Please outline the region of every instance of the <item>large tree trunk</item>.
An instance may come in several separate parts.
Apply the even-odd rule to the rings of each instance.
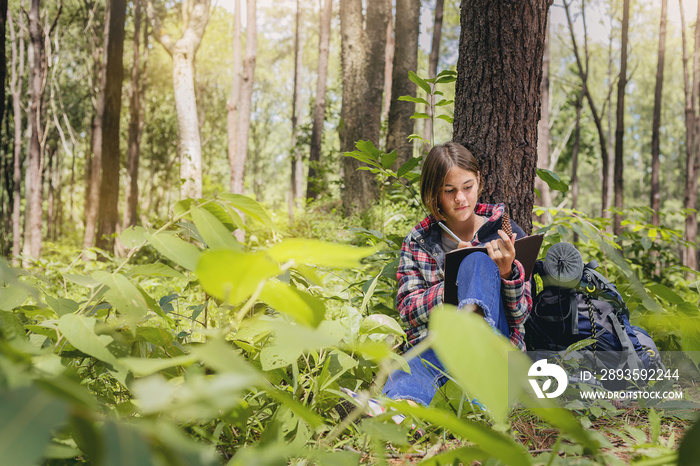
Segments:
[[[247,15],[245,55],[242,72],[238,127],[238,141],[237,158],[235,164],[235,185],[232,192],[242,194],[244,190],[245,169],[248,150],[252,102],[252,98],[257,49],[257,26],[256,0],[247,0]]]
[[[389,117],[392,95],[392,84],[393,68],[395,48],[395,37],[393,17],[390,17],[388,22],[386,31],[385,54],[384,79],[384,97],[382,107],[382,120],[386,122]]]
[[[120,124],[121,102],[123,75],[123,45],[125,33],[126,5],[126,0],[110,0],[110,19],[108,44],[106,52],[106,61],[107,79],[105,85],[105,105],[103,117],[102,144],[102,162],[98,219],[97,246],[108,251],[114,250],[114,240],[113,236],[117,231],[117,225],[119,221],[118,208],[119,195],[120,149]]]
[[[178,40],[174,41],[160,24],[160,20],[153,6],[153,0],[148,0],[148,15],[152,25],[155,38],[173,58],[173,80],[178,126],[180,166],[180,177],[183,181],[180,190],[180,198],[197,198],[202,196],[202,178],[201,145],[194,81],[194,60],[208,22],[211,0],[186,0],[182,6],[182,13],[185,29]]]
[[[659,226],[660,222],[659,213],[661,207],[660,202],[659,171],[660,139],[659,134],[660,128],[664,65],[667,9],[667,0],[662,0],[660,25],[656,81],[652,128],[652,152],[651,175],[651,186],[650,205],[653,213],[652,220],[652,224]]]
[[[551,164],[549,146],[550,133],[549,130],[549,70],[549,27],[545,35],[545,39],[542,66],[542,77],[540,87],[541,96],[540,117],[538,124],[537,168],[551,169]],[[552,200],[549,186],[540,178],[536,176],[535,183],[535,188],[539,191],[540,195],[539,204],[545,207],[551,207]],[[541,223],[546,223],[549,216],[547,211],[541,215],[536,219]]]
[[[0,0],[0,48],[3,52],[2,57],[0,57],[0,80],[3,84],[0,90],[0,128],[2,125],[2,121],[5,115],[5,108],[6,96],[4,83],[6,82],[7,69],[6,56],[4,52],[6,49],[6,25],[8,9],[8,4],[7,0]]]
[[[299,101],[301,86],[300,74],[302,65],[302,55],[300,52],[300,21],[301,17],[300,0],[297,0],[296,4],[295,27],[294,54],[294,68],[291,123],[292,128],[291,153],[291,162],[290,185],[288,204],[288,214],[291,223],[293,221],[295,205],[301,195],[303,175],[301,152],[297,146]]]
[[[318,165],[320,164],[322,143],[323,127],[325,119],[325,104],[329,49],[330,37],[330,22],[332,14],[332,0],[325,0],[320,16],[319,52],[318,67],[318,74],[316,90],[316,99],[314,107],[314,112],[309,160],[309,168],[307,178],[307,198],[316,199],[318,195],[318,187],[320,183]]]
[[[377,0],[368,3],[365,29],[361,0],[340,1],[342,75],[343,89],[341,115],[342,123],[340,130],[341,152],[354,151],[355,143],[360,140],[370,140],[378,147],[381,119],[381,109],[383,85],[383,74],[375,72],[384,67],[386,29],[391,13],[391,3],[387,0]],[[353,158],[343,157],[344,187],[342,194],[344,213],[347,217],[363,211],[377,198],[378,191],[375,176],[368,171],[358,169],[362,164]]]
[[[391,92],[391,104],[389,112],[387,140],[387,151],[397,150],[397,165],[400,166],[413,156],[413,142],[406,138],[413,133],[414,121],[411,117],[415,110],[415,103],[406,101],[398,101],[399,97],[406,95],[415,96],[416,86],[408,77],[408,72],[416,70],[417,66],[419,27],[420,10],[421,4],[420,0],[397,0],[396,11],[395,43]]]
[[[127,166],[129,182],[127,186],[126,205],[123,222],[125,228],[126,227],[138,224],[138,198],[139,194],[138,179],[141,140],[144,118],[143,120],[145,89],[145,77],[141,73],[141,63],[147,64],[148,58],[148,22],[143,21],[143,36],[144,48],[143,57],[140,56],[140,42],[142,11],[141,0],[136,0],[134,7],[134,26],[133,49],[132,84],[130,99],[130,118],[128,132],[128,162]]]
[[[42,201],[43,197],[42,172],[42,162],[40,141],[42,130],[41,122],[43,89],[43,81],[45,74],[44,41],[39,8],[40,0],[32,0],[29,15],[29,31],[33,57],[31,69],[31,97],[29,111],[29,118],[31,122],[31,127],[29,153],[29,170],[30,186],[28,198],[29,212],[28,226],[30,243],[28,249],[30,256],[36,258],[41,255],[42,245],[42,220],[43,214]]]
[[[22,115],[21,100],[25,68],[24,53],[25,46],[24,41],[24,24],[23,17],[20,13],[18,20],[18,30],[16,34],[11,15],[7,17],[10,28],[12,52],[12,65],[10,87],[13,103],[14,137],[13,170],[13,195],[12,218],[12,258],[13,266],[18,266],[21,245],[22,231],[20,212],[21,208],[22,148]],[[24,2],[19,3],[22,8]]]
[[[618,86],[615,139],[615,158],[614,177],[615,189],[614,204],[616,209],[621,210],[624,206],[623,177],[624,161],[624,154],[623,147],[624,137],[625,89],[627,81],[627,52],[629,21],[629,0],[624,0],[623,5],[623,12],[621,46],[620,73],[618,80]],[[614,216],[613,233],[617,236],[621,235],[622,231],[621,222],[622,217],[618,212]]]
[[[444,0],[436,0],[433,32],[432,39],[432,46],[429,58],[429,78],[433,79],[436,78],[439,59],[440,44],[443,18]],[[431,144],[434,143],[433,127],[432,121],[433,117],[431,107],[427,105],[426,112],[430,118],[423,120],[424,126],[423,139],[430,141]],[[428,96],[428,100],[432,97]]]
[[[482,202],[505,202],[513,218],[528,234],[532,228],[532,210],[534,199],[534,182],[537,157],[537,123],[539,119],[541,67],[549,5],[548,0],[524,0],[517,2],[480,0],[461,3],[461,30],[455,94],[454,140],[468,148],[479,159],[483,180]]]
[[[232,193],[242,192],[243,178],[243,172],[238,170],[239,149],[238,144],[241,83],[242,63],[241,52],[242,12],[240,0],[235,0],[233,42],[233,75],[231,92],[227,106],[227,123],[228,151],[230,174],[230,189]],[[241,188],[237,189],[240,184]]]

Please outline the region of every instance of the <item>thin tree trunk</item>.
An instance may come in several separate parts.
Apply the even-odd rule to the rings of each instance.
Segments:
[[[50,148],[48,150],[48,165],[46,173],[46,177],[48,184],[47,209],[47,238],[52,239],[54,235],[54,226],[56,211],[55,201],[54,164],[59,165],[54,162],[55,151]]]
[[[434,22],[432,40],[432,46],[429,58],[429,78],[436,78],[439,59],[440,46],[443,18],[444,0],[436,0]],[[430,145],[434,144],[434,139],[432,119],[433,119],[432,109],[429,104],[426,109],[429,119],[423,119],[424,125],[423,139],[430,141]],[[431,97],[428,96],[429,102],[434,105],[434,102],[430,102]],[[428,150],[429,148],[424,148]]]
[[[574,134],[574,140],[572,150],[572,164],[571,185],[572,207],[575,211],[578,207],[579,182],[578,179],[578,156],[580,148],[580,134],[581,130],[580,121],[580,117],[582,109],[584,90],[582,89],[577,96],[576,105],[576,112]],[[578,234],[574,233],[574,242],[578,242]]]
[[[6,92],[4,83],[6,82],[7,70],[6,56],[4,52],[6,49],[6,26],[8,10],[8,4],[7,0],[0,0],[0,48],[3,52],[2,57],[0,57],[0,82],[4,84],[0,88],[0,128],[2,125],[2,121],[5,115]]]
[[[204,34],[209,17],[211,0],[186,0],[182,6],[182,16],[185,27],[180,38],[176,41],[171,38],[160,24],[160,20],[153,6],[153,0],[148,0],[148,15],[156,39],[173,58],[173,82],[178,125],[180,169],[180,178],[184,180],[180,188],[180,198],[198,198],[202,196],[202,172],[200,128],[194,82],[194,59]]]
[[[325,105],[326,89],[330,36],[330,22],[332,14],[332,0],[325,0],[320,16],[319,55],[316,93],[309,160],[309,168],[307,178],[307,198],[316,199],[318,195],[318,187],[320,183],[318,165],[320,165],[322,144],[323,126],[325,119]]]
[[[238,145],[239,135],[239,115],[240,109],[242,62],[241,51],[242,17],[241,0],[235,0],[233,42],[233,76],[231,92],[227,106],[227,122],[228,150],[230,173],[230,190],[234,193],[242,193],[242,188],[237,188],[243,185],[242,178],[244,173],[239,173],[238,168],[239,149]]]
[[[22,119],[21,98],[25,68],[24,53],[24,29],[23,18],[21,14],[18,18],[18,30],[16,34],[12,18],[8,14],[8,22],[10,29],[12,45],[12,65],[10,87],[13,103],[14,137],[13,170],[13,196],[12,219],[12,260],[13,266],[18,266],[22,236],[21,211],[22,147]],[[21,1],[19,5],[22,9],[25,2]]]
[[[143,120],[142,116],[144,109],[142,104],[145,92],[145,80],[141,75],[140,39],[141,29],[142,9],[141,0],[136,0],[134,4],[134,28],[133,47],[132,84],[129,109],[130,113],[130,118],[128,130],[128,174],[129,182],[127,186],[126,203],[123,222],[124,227],[138,224],[138,197],[139,193],[138,178],[141,140],[143,125]],[[147,42],[148,34],[148,23],[144,22],[143,32],[144,48],[143,64],[147,63],[148,46]]]
[[[42,165],[40,140],[42,131],[40,117],[42,113],[41,103],[43,94],[43,80],[45,75],[44,40],[40,18],[39,0],[32,0],[29,15],[29,29],[31,44],[33,51],[33,61],[31,69],[31,84],[32,92],[29,111],[29,118],[31,122],[31,127],[29,153],[29,177],[31,181],[28,199],[30,208],[28,225],[30,243],[28,248],[30,256],[36,258],[40,257],[42,248],[42,219],[43,215],[42,202]]]
[[[653,213],[652,220],[652,224],[656,226],[660,224],[659,212],[661,207],[660,202],[659,172],[660,140],[659,134],[660,130],[661,110],[663,83],[665,47],[667,7],[667,0],[662,0],[660,25],[659,30],[659,39],[656,80],[654,108],[653,112],[652,135],[652,149],[650,205]]]
[[[395,36],[394,19],[393,17],[388,20],[386,31],[384,78],[384,98],[382,106],[382,121],[388,121],[392,99],[393,71],[396,41]],[[397,18],[400,10],[397,3]]]
[[[544,169],[551,169],[551,164],[549,146],[550,133],[549,116],[550,112],[549,105],[549,49],[550,35],[548,27],[545,34],[544,48],[542,66],[542,77],[540,85],[540,93],[541,97],[540,110],[540,119],[538,123],[538,158],[537,167]],[[535,183],[535,188],[540,192],[540,205],[546,207],[550,207],[552,203],[550,190],[548,185],[540,178],[536,176]],[[549,214],[548,210],[536,218],[542,224],[548,223]]]
[[[302,63],[302,55],[299,48],[300,38],[300,21],[301,17],[300,0],[297,0],[296,4],[295,27],[294,52],[294,68],[291,123],[292,128],[291,153],[291,161],[290,184],[288,208],[288,212],[290,223],[294,220],[294,210],[297,199],[301,194],[301,183],[303,174],[302,169],[301,154],[297,144],[297,140],[299,100],[301,85],[300,75]]]
[[[453,140],[460,143],[472,152],[479,161],[483,182],[481,201],[489,203],[505,202],[513,218],[528,234],[532,228],[532,210],[534,199],[534,182],[537,158],[537,122],[539,118],[541,67],[550,1],[544,0],[525,0],[510,3],[478,0],[461,3],[461,29],[455,93],[455,111]]]
[[[421,5],[420,0],[397,0],[395,36],[397,45],[394,51],[393,76],[387,135],[387,151],[397,150],[397,160],[395,165],[400,166],[413,156],[413,142],[407,138],[413,133],[414,121],[411,117],[415,110],[415,103],[397,100],[402,96],[407,95],[413,96],[416,92],[416,86],[408,77],[408,71],[417,70],[420,9]]]
[[[118,208],[120,179],[120,120],[123,73],[123,45],[125,33],[126,5],[126,0],[110,0],[110,20],[108,46],[106,52],[106,63],[107,77],[105,89],[105,105],[103,117],[102,154],[102,163],[98,217],[97,246],[104,250],[110,251],[114,249],[114,238],[119,220]]]
[[[623,5],[622,35],[621,44],[620,75],[618,81],[618,88],[615,137],[615,166],[614,171],[615,193],[614,204],[618,212],[624,208],[624,194],[623,189],[624,175],[624,153],[623,149],[624,135],[625,91],[627,80],[627,54],[629,19],[629,0],[624,0]],[[620,236],[622,232],[621,221],[623,216],[619,213],[614,214],[613,231],[615,236]]]

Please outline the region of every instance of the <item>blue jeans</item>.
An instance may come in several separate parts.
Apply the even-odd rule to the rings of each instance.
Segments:
[[[498,332],[508,337],[509,331],[501,295],[501,278],[497,267],[494,261],[484,253],[478,252],[467,255],[460,265],[457,277],[459,308],[469,304],[477,304],[483,311],[486,322]],[[394,371],[389,377],[383,389],[383,395],[391,399],[410,400],[427,407],[436,393],[448,380],[445,368],[432,349],[428,349],[408,362],[411,372],[410,374],[402,370]]]

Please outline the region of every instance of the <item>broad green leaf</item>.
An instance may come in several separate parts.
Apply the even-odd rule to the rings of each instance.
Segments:
[[[365,293],[363,299],[360,309],[360,313],[364,315],[376,287],[379,279],[381,275],[381,272],[373,279],[369,287]]]
[[[657,412],[652,407],[648,413],[648,417],[651,428],[650,436],[652,444],[657,444],[658,442],[661,430],[661,420]]]
[[[574,343],[567,347],[565,355],[578,351],[586,347],[597,343],[597,340],[593,338],[585,339]]]
[[[417,112],[412,115],[411,115],[410,119],[429,119],[430,117],[427,113]]]
[[[654,283],[648,287],[651,292],[655,295],[662,298],[672,304],[681,304],[685,303],[685,299],[679,295],[674,291],[666,286],[660,283]]]
[[[116,310],[131,320],[135,321],[144,317],[147,313],[148,307],[138,289],[124,276],[118,273],[114,273],[110,274],[102,271],[97,271],[92,275],[96,280],[109,288],[105,293],[105,297]]]
[[[309,458],[314,460],[315,464],[318,466],[356,466],[361,463],[361,453],[350,451],[341,451],[320,452],[312,451],[309,454]]]
[[[356,247],[344,244],[330,243],[312,239],[292,238],[272,246],[267,252],[272,259],[280,263],[284,263],[293,259],[295,263],[338,268],[348,268],[360,266],[360,260],[376,252],[376,247]]]
[[[359,427],[360,431],[365,433],[373,439],[391,443],[395,445],[407,445],[407,438],[406,431],[391,420],[387,422],[372,418],[366,418],[361,422]]]
[[[240,211],[244,214],[252,217],[270,229],[275,231],[275,227],[269,215],[261,204],[249,197],[240,194],[228,193],[220,193],[220,198],[228,201],[232,206]]]
[[[419,463],[420,466],[437,466],[457,464],[472,464],[476,461],[484,461],[489,457],[482,449],[467,446],[448,451],[429,458]]]
[[[113,421],[107,420],[101,430],[102,446],[103,446],[100,464],[106,466],[149,466],[153,464],[147,439],[136,429],[126,424]]]
[[[97,281],[90,277],[82,275],[70,274],[63,274],[63,278],[68,281],[76,284],[82,286],[90,288],[100,285]]]
[[[459,418],[454,414],[434,408],[428,408],[416,405],[411,407],[405,402],[386,401],[387,405],[394,408],[400,413],[414,416],[444,428],[457,435],[477,444],[480,448],[490,456],[500,460],[505,464],[512,466],[522,465],[524,466],[532,464],[532,459],[525,448],[510,437],[492,429],[487,425],[469,420]]]
[[[0,309],[10,311],[17,307],[22,306],[29,296],[27,289],[19,285],[12,285],[0,288]]]
[[[149,264],[137,265],[132,267],[129,272],[129,276],[139,276],[162,277],[166,277],[182,279],[187,278],[182,273],[160,262],[157,262]]]
[[[326,309],[323,301],[303,291],[296,289],[296,287],[277,281],[268,281],[265,285],[260,295],[260,300],[264,302],[274,309],[289,315],[299,322],[309,326],[316,327],[321,323],[325,316]]]
[[[18,317],[12,312],[0,311],[0,334],[7,340],[14,340],[18,338],[23,339],[27,338],[24,326]]]
[[[681,466],[697,464],[697,461],[700,456],[700,421],[696,421],[690,429],[686,430],[685,434],[680,444],[678,451],[678,465]]]
[[[122,243],[126,248],[131,249],[135,248],[141,245],[148,240],[148,234],[144,228],[140,226],[131,226],[122,231],[119,237]]]
[[[392,317],[382,314],[372,314],[363,319],[360,328],[360,334],[391,334],[401,336],[405,334],[400,325]]]
[[[84,353],[103,361],[114,365],[118,365],[117,359],[106,347],[113,339],[109,336],[105,335],[98,336],[94,330],[96,319],[73,314],[65,314],[58,321],[58,328],[65,338],[76,348]]]
[[[194,223],[205,242],[210,249],[224,249],[241,250],[241,246],[228,228],[221,223],[214,215],[204,208],[196,207],[192,207],[190,212]]]
[[[195,362],[197,360],[191,355],[185,355],[172,358],[146,358],[128,357],[119,359],[120,363],[124,366],[137,377],[144,377],[169,368],[179,366],[186,366]]]
[[[300,325],[293,325],[280,320],[270,323],[270,328],[274,331],[275,341],[273,345],[263,348],[260,355],[263,370],[267,371],[286,366],[296,360],[304,351],[332,347],[338,344],[345,335],[346,329],[340,321],[323,321],[316,330]]]
[[[422,104],[427,105],[429,105],[428,101],[422,98],[415,97],[409,96],[401,96],[397,99],[400,101],[405,101]]]
[[[476,398],[488,408],[495,420],[504,423],[510,402],[514,402],[519,393],[509,393],[508,375],[508,353],[514,351],[514,347],[502,336],[496,335],[491,327],[479,316],[474,313],[462,312],[453,307],[441,306],[432,312],[429,324],[429,328],[434,337],[434,350],[449,372],[465,389],[470,397]],[[474,355],[466,358],[465,355]]]
[[[35,387],[31,386],[0,393],[0,451],[0,456],[3,464],[18,466],[39,464],[45,447],[49,444],[53,431],[66,421],[68,412],[68,405],[47,395]]]
[[[658,231],[656,228],[651,228],[648,232],[648,238],[653,239],[654,239],[657,237]]]
[[[424,90],[427,94],[431,94],[431,88],[429,84],[422,78],[418,76],[415,72],[409,70],[408,75],[409,79]]]
[[[220,373],[227,373],[244,374],[252,379],[259,378],[261,381],[259,371],[251,366],[246,359],[227,342],[220,338],[215,337],[208,339],[206,343],[191,346],[191,355],[203,363],[208,367]]]
[[[266,394],[277,401],[282,403],[294,413],[308,423],[313,429],[319,429],[323,427],[324,423],[323,419],[303,404],[295,400],[282,390],[274,389],[266,391]]]
[[[442,99],[437,103],[434,105],[439,106],[444,106],[449,105],[454,103],[454,100]]]
[[[169,259],[188,270],[195,271],[201,252],[196,246],[181,239],[170,233],[164,232],[156,235],[149,235],[148,239],[151,245],[160,253]]]
[[[551,189],[565,193],[567,193],[569,189],[569,185],[564,182],[561,179],[557,174],[549,170],[545,169],[537,168],[536,170],[537,176],[541,178],[549,187]]]
[[[440,84],[451,83],[455,81],[456,81],[456,76],[444,76],[442,77],[438,77],[436,80],[436,84]]]
[[[402,165],[397,172],[397,176],[400,177],[404,176],[404,175],[412,170],[417,166],[419,162],[419,158],[415,157],[412,157]]]
[[[336,380],[348,371],[358,365],[358,361],[342,351],[336,349],[331,351],[326,358],[322,371],[318,378],[318,385],[321,391],[326,389]]]
[[[439,115],[435,118],[440,119],[441,119],[451,124],[454,122],[453,117],[450,117],[452,116],[441,114],[443,115]]]
[[[209,250],[202,254],[196,269],[200,282],[206,292],[220,299],[235,305],[251,296],[262,282],[276,276],[280,271],[278,266],[274,263],[262,252],[252,253],[237,252],[230,250],[221,250],[213,251]]]
[[[166,347],[172,344],[174,340],[174,336],[171,331],[163,328],[143,326],[141,325],[136,328],[136,338],[158,346]]]
[[[381,157],[381,164],[383,168],[388,169],[392,167],[392,166],[395,162],[397,158],[397,152],[394,150],[389,153],[383,154]]]
[[[54,310],[59,317],[66,314],[71,314],[75,312],[79,309],[79,304],[71,299],[63,298],[55,298],[47,294],[45,298],[47,304]]]

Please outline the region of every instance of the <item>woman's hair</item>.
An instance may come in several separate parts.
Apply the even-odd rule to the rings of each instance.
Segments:
[[[447,173],[455,166],[481,176],[478,162],[474,156],[470,151],[460,144],[455,142],[449,142],[433,147],[424,161],[421,174],[421,199],[423,203],[433,216],[437,216],[440,209],[439,201]],[[479,189],[478,194],[480,195],[484,184],[479,179]]]

